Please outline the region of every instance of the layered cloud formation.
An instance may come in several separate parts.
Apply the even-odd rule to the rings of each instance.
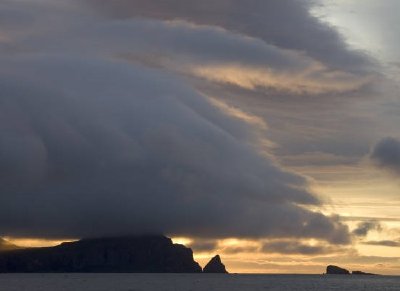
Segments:
[[[219,93],[219,87],[256,92],[274,92],[291,96],[319,98],[360,90],[370,84],[373,78],[367,69],[369,61],[346,50],[337,33],[319,24],[309,14],[304,1],[252,1],[251,5],[241,1],[143,1],[70,1],[2,1],[0,8],[3,22],[0,31],[0,115],[2,119],[0,130],[0,235],[35,237],[79,237],[161,232],[170,234],[206,237],[247,237],[314,238],[337,244],[350,243],[350,233],[339,219],[309,210],[308,206],[317,207],[322,203],[309,189],[306,179],[279,166],[265,146],[269,141],[264,137],[267,126],[264,120],[224,103],[223,99],[211,99],[208,92]],[[285,250],[319,252],[302,245],[289,244]],[[291,18],[290,22],[277,19],[280,12]],[[317,45],[309,39],[320,39]]]
[[[338,243],[348,242],[347,229],[337,221],[304,209],[295,204],[317,204],[318,200],[305,189],[305,181],[298,176],[282,171],[251,144],[251,131],[243,122],[225,114],[208,102],[205,98],[169,75],[128,64],[103,60],[62,56],[24,56],[2,59],[0,83],[3,91],[1,106],[3,122],[1,143],[2,163],[1,229],[3,234],[15,236],[70,236],[74,237],[156,232],[206,236],[275,236],[314,237]]]
[[[85,0],[84,2],[98,10],[108,17],[114,19],[130,19],[136,17],[144,17],[165,20],[172,20],[179,19],[202,25],[211,25],[259,39],[279,47],[306,53],[315,59],[337,67],[345,67],[351,70],[358,70],[366,65],[364,56],[360,56],[359,52],[350,52],[343,43],[342,38],[335,29],[322,24],[315,18],[310,16],[310,7],[313,2],[304,0],[298,1],[285,0],[277,1],[251,0],[245,2],[240,0],[223,0],[215,1],[211,0],[199,1],[153,0],[119,0],[115,1],[95,0]]]

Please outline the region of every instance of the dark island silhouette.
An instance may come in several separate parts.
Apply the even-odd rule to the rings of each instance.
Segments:
[[[329,265],[326,269],[326,274],[329,275],[376,275],[378,274],[367,273],[360,271],[354,271],[350,272],[349,270],[333,265]]]
[[[223,264],[219,255],[216,255],[216,256],[212,258],[208,264],[204,267],[203,272],[206,273],[228,273],[226,270],[225,265]]]
[[[179,244],[174,244],[171,239],[164,236],[142,236],[115,238],[85,239],[74,242],[63,243],[59,246],[39,248],[18,248],[9,244],[5,240],[0,240],[0,247],[5,245],[4,249],[0,248],[0,273],[116,273],[202,273],[203,271],[199,264],[193,259],[193,253],[191,249]],[[227,273],[220,257],[216,255],[205,268],[205,273]]]
[[[54,247],[30,248],[22,248],[12,244],[0,237],[0,273],[217,273],[224,274],[228,273],[219,255],[214,256],[203,270],[193,257],[193,250],[181,244],[174,244],[170,238],[162,235],[148,235],[146,236],[139,236],[91,239],[84,239],[73,242],[66,242]],[[360,271],[352,271],[330,264],[326,269],[326,275],[377,275]]]
[[[349,275],[350,273],[350,271],[346,269],[336,266],[332,265],[328,265],[326,269],[326,274],[331,275]]]

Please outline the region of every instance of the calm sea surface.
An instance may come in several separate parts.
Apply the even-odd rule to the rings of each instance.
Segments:
[[[0,274],[0,291],[76,291],[82,290],[95,291],[162,291],[197,291],[220,290],[228,291],[243,290],[288,290],[311,291],[316,290],[323,291],[330,290],[345,291],[372,290],[376,291],[391,290],[400,290],[400,277],[372,276],[334,276],[312,275],[217,275],[197,274],[193,275],[169,274]]]

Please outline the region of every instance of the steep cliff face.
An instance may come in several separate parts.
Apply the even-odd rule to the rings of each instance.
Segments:
[[[77,242],[65,243],[59,246],[49,248],[27,249],[23,249],[0,253],[0,272],[113,272],[180,273],[197,273],[202,271],[200,266],[193,259],[193,254],[192,250],[182,245],[173,244],[171,239],[161,236],[143,236],[142,237],[114,238],[82,240]]]
[[[219,255],[216,255],[216,256],[212,258],[208,264],[204,267],[203,272],[206,273],[228,273],[226,270],[225,265],[223,264]]]

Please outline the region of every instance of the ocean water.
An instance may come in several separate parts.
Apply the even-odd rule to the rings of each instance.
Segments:
[[[220,275],[198,274],[0,274],[0,291],[77,291],[81,290],[94,291],[190,291],[207,291],[218,290],[225,291],[248,290],[305,291],[326,291],[330,290],[345,291],[374,290],[372,291],[400,290],[400,277],[378,276],[342,276],[306,275]]]

